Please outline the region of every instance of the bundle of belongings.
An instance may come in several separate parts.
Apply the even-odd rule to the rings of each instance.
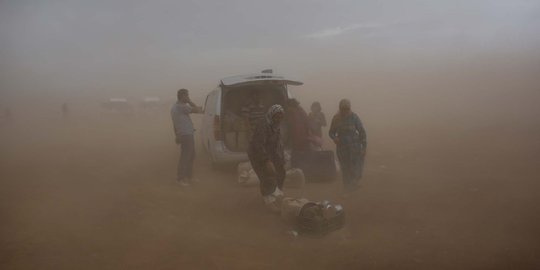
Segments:
[[[226,146],[233,151],[244,151],[248,148],[249,140],[249,124],[246,119],[237,115],[230,111],[226,111],[224,115],[223,122],[224,138]]]
[[[281,217],[286,221],[292,223],[296,230],[303,234],[314,236],[323,236],[331,232],[343,228],[345,221],[345,214],[342,206],[338,204],[333,205],[329,201],[315,202],[311,202],[305,198],[297,199],[286,197],[281,200]]]
[[[287,151],[285,154],[286,165],[285,163],[286,175],[284,182],[284,187],[291,188],[302,188],[305,183],[305,179],[304,174],[302,170],[298,168],[292,168],[290,164],[290,155]],[[256,174],[252,168],[251,163],[248,161],[239,164],[237,168],[238,176],[238,183],[244,186],[255,186],[259,185],[259,180]]]

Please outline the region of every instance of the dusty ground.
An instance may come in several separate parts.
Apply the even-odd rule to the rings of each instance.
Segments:
[[[213,172],[203,154],[199,152],[195,171],[202,183],[189,189],[182,188],[174,181],[178,150],[173,141],[168,116],[165,112],[162,116],[123,120],[102,118],[93,120],[44,118],[31,123],[20,120],[2,124],[0,135],[0,269],[538,269],[540,265],[540,127],[534,119],[527,123],[499,122],[453,124],[419,123],[415,125],[386,125],[365,119],[369,137],[369,150],[363,188],[352,198],[342,199],[340,182],[308,185],[304,190],[286,190],[290,195],[307,197],[315,200],[326,199],[343,204],[347,214],[347,227],[321,239],[301,237],[293,239],[286,235],[287,226],[276,216],[263,210],[257,189],[238,187],[233,172]]]

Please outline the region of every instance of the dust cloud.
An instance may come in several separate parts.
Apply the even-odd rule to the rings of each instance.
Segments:
[[[540,59],[535,46],[509,50],[462,47],[454,51],[411,49],[404,52],[383,48],[375,49],[364,43],[352,48],[328,42],[301,50],[279,47],[268,58],[242,59],[226,63],[192,62],[194,71],[181,75],[152,73],[137,79],[140,70],[121,63],[99,76],[80,69],[76,79],[55,72],[25,71],[24,66],[2,65],[3,74],[0,132],[0,269],[430,269],[534,269],[540,267],[540,105]],[[340,98],[348,98],[367,129],[368,151],[361,189],[351,197],[343,199],[341,179],[327,183],[309,183],[302,189],[284,190],[287,195],[341,203],[346,211],[346,227],[321,238],[301,237],[293,238],[285,233],[290,226],[264,208],[257,188],[240,187],[233,169],[213,170],[196,133],[197,154],[194,172],[200,183],[189,188],[181,188],[175,180],[179,149],[175,143],[169,112],[178,88],[188,87],[195,103],[201,104],[223,76],[254,72],[267,67],[265,59],[276,72],[300,77],[306,85],[289,88],[307,111],[312,101],[320,101],[328,120],[335,113]],[[133,106],[133,113],[111,113],[101,108],[101,103],[113,97],[126,97]],[[142,110],[138,103],[143,96],[161,97],[161,107],[151,111]],[[184,69],[176,69],[167,60],[164,67],[180,73]],[[325,136],[324,148],[335,149],[330,140]],[[194,114],[193,120],[199,128],[203,117]],[[69,113],[63,116],[61,106],[68,103]],[[373,51],[373,55],[359,55],[363,49]],[[100,76],[108,82],[93,81]],[[93,79],[84,81],[85,73]],[[137,80],[146,80],[142,87]],[[297,53],[298,61],[290,58]]]
[[[369,75],[344,74],[340,77],[326,73],[308,78],[305,85],[292,90],[306,109],[313,100],[320,100],[328,118],[335,112],[338,98],[350,97],[354,109],[362,118],[368,132],[368,153],[363,188],[352,198],[345,200],[340,197],[341,183],[309,184],[302,190],[285,190],[290,195],[303,196],[316,200],[327,199],[344,204],[347,216],[347,227],[322,239],[289,239],[284,233],[288,226],[263,208],[256,188],[245,188],[237,186],[234,171],[213,171],[199,143],[195,170],[202,183],[188,190],[180,188],[175,181],[175,167],[178,156],[167,108],[149,114],[111,115],[101,112],[99,103],[77,100],[70,103],[70,116],[62,117],[59,102],[42,103],[13,106],[11,119],[3,119],[1,133],[1,200],[2,264],[5,269],[133,268],[254,269],[354,269],[360,267],[405,268],[528,268],[538,264],[540,226],[538,184],[540,152],[540,94],[534,66],[501,73],[486,65],[470,71],[453,68],[423,73],[390,71]],[[194,120],[198,124],[202,119],[195,115]],[[333,148],[327,140],[326,148]]]

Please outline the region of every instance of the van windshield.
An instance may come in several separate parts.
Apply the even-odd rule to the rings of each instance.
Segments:
[[[269,107],[274,104],[284,104],[287,98],[287,90],[285,85],[265,83],[260,84],[236,87],[223,87],[223,97],[222,110],[221,114],[223,118],[222,127],[225,145],[230,151],[239,152],[246,152],[249,140],[257,124],[264,119],[265,114]]]

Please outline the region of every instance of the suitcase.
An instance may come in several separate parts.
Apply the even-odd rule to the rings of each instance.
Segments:
[[[333,151],[327,151],[296,151],[292,153],[291,164],[293,168],[300,168],[304,173],[305,178],[307,182],[328,182],[332,181],[336,179],[337,172],[334,153]]]

